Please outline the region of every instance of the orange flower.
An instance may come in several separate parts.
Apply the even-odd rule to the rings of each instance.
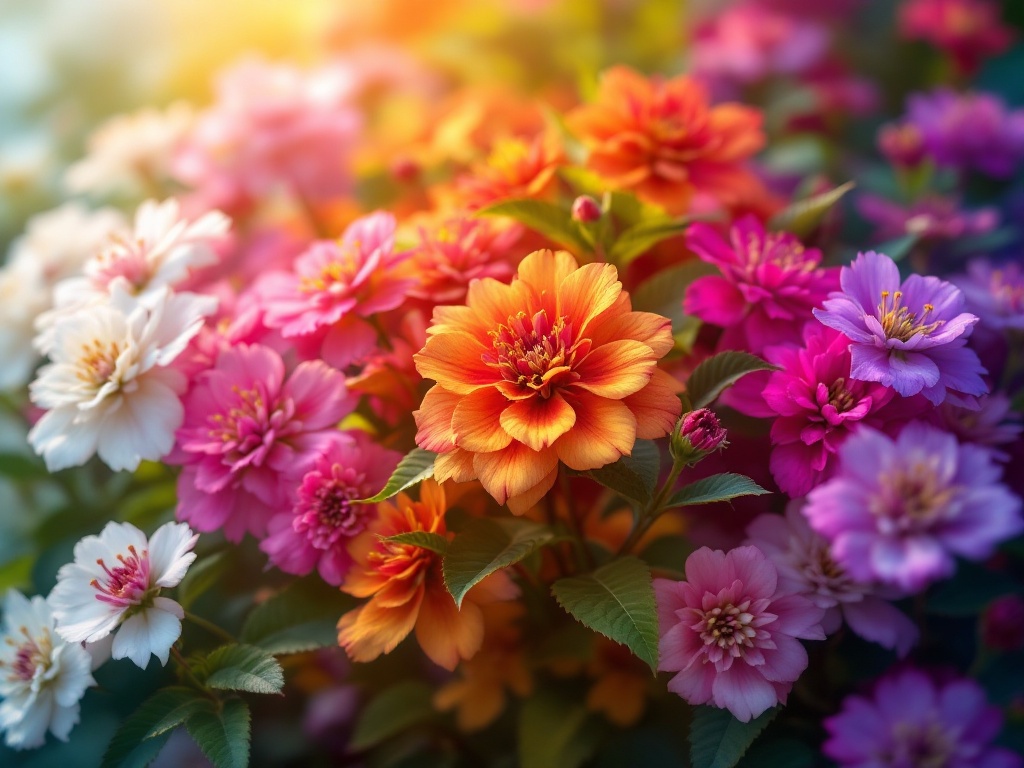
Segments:
[[[646,707],[646,700],[651,692],[653,679],[648,668],[625,647],[602,637],[598,637],[593,658],[587,666],[587,674],[596,680],[585,698],[587,708],[604,714],[609,721],[621,727],[631,727],[641,718]]]
[[[612,265],[595,263],[579,267],[570,253],[541,250],[526,256],[510,286],[488,278],[471,283],[466,306],[435,307],[426,345],[413,359],[421,376],[435,381],[415,415],[419,446],[440,453],[435,463],[435,477],[463,482],[478,477],[487,492],[518,515],[525,512],[554,485],[559,461],[576,470],[595,469],[631,453],[636,438],[656,438],[669,433],[681,411],[675,380],[655,365],[673,346],[670,320],[652,313],[634,312]]]
[[[497,141],[486,161],[473,167],[470,173],[459,178],[456,184],[455,201],[468,210],[476,210],[498,201],[516,198],[544,199],[550,197],[556,185],[556,170],[565,162],[558,142],[550,136],[542,134],[531,140],[508,138]]]
[[[710,107],[705,89],[691,78],[679,77],[666,81],[647,79],[629,68],[615,67],[604,73],[596,103],[579,107],[568,115],[565,123],[591,150],[586,165],[618,189],[627,189],[675,214],[686,212],[696,194],[706,194],[727,207],[743,194],[748,184],[759,184],[753,174],[741,165],[765,145],[759,111],[734,103]]]
[[[494,574],[470,590],[459,611],[444,584],[441,569],[441,556],[425,548],[386,541],[386,537],[413,531],[424,531],[447,536],[443,517],[446,510],[445,492],[437,483],[427,480],[420,487],[421,499],[417,503],[404,494],[397,495],[395,504],[381,503],[378,507],[379,520],[351,543],[349,550],[355,562],[341,590],[354,596],[371,598],[367,603],[345,614],[338,623],[339,643],[354,661],[370,661],[391,651],[415,628],[417,640],[428,657],[440,666],[453,670],[460,660],[470,658],[479,650],[483,637],[483,618],[479,604],[515,598],[519,590],[503,571]]]

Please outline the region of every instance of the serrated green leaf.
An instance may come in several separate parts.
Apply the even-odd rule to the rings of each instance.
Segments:
[[[480,210],[478,215],[508,217],[570,249],[575,253],[587,252],[591,250],[579,232],[576,222],[572,220],[570,212],[554,204],[532,199],[511,199],[492,204]]]
[[[777,367],[750,353],[739,351],[724,351],[704,360],[691,373],[686,383],[686,393],[694,409],[707,407],[727,388],[744,376],[751,372],[777,370]]]
[[[273,654],[299,653],[323,647],[332,647],[337,645],[337,621],[343,613],[354,606],[353,598],[326,584],[317,575],[294,582],[282,591],[254,608],[245,621],[240,638],[245,643],[257,646]]]
[[[386,541],[411,545],[427,549],[439,554],[444,555],[448,546],[448,540],[443,536],[436,533],[425,531],[411,531],[383,538]]]
[[[497,520],[482,518],[473,521],[451,541],[443,561],[443,572],[446,586],[459,607],[468,591],[487,576],[502,568],[512,565],[554,539],[554,533],[544,525],[523,519]]]
[[[647,564],[632,555],[618,558],[588,574],[558,580],[552,586],[552,593],[563,608],[581,623],[614,641],[625,645],[656,672],[658,661],[658,624],[652,580]]]
[[[262,694],[281,694],[284,683],[284,676],[282,668],[273,655],[256,646],[236,644],[221,647],[209,654],[203,661],[202,670],[206,685],[218,689],[243,691]]]
[[[668,318],[672,321],[673,333],[682,331],[688,318],[683,309],[683,300],[687,288],[695,279],[716,274],[717,270],[711,265],[696,258],[685,263],[659,271],[643,282],[631,295],[633,310],[651,312]]]
[[[695,709],[690,730],[691,760],[693,768],[734,768],[757,737],[780,711],[779,707],[773,708],[747,723],[739,722],[729,711],[707,706],[702,706]]]
[[[434,472],[434,461],[437,454],[420,448],[413,448],[399,463],[383,489],[373,496],[366,499],[355,500],[359,503],[376,503],[387,499],[432,476]]]
[[[666,219],[661,220],[643,221],[623,231],[616,239],[609,253],[609,260],[621,269],[659,243],[684,232],[691,222],[689,219]]]
[[[660,468],[660,452],[653,440],[636,440],[631,456],[623,456],[616,462],[586,473],[590,477],[602,485],[630,499],[646,502],[651,499],[656,486]]]
[[[795,202],[772,217],[769,223],[769,229],[776,231],[788,231],[801,238],[808,236],[818,227],[826,215],[841,198],[855,187],[855,183],[851,181],[827,191]]]
[[[249,707],[242,699],[232,698],[223,702],[220,708],[212,702],[204,702],[203,708],[189,717],[185,724],[189,733],[206,756],[218,768],[247,768],[249,760],[251,732]]]
[[[596,720],[590,716],[582,702],[572,700],[567,695],[551,691],[543,691],[525,700],[519,719],[518,746],[520,768],[579,768],[596,750],[601,733]]]
[[[704,504],[725,501],[742,496],[755,495],[763,495],[771,493],[746,476],[735,473],[719,473],[696,481],[675,492],[666,505],[666,508]]]
[[[401,733],[411,727],[433,717],[435,713],[432,704],[433,691],[426,683],[419,681],[405,681],[385,690],[379,694],[364,708],[355,725],[349,746],[352,751],[362,751],[375,746]]]
[[[181,606],[187,610],[203,594],[216,584],[229,567],[230,561],[227,550],[211,553],[200,558],[191,566],[178,587],[177,600]]]
[[[173,727],[180,725],[195,707],[197,701],[206,701],[205,697],[197,690],[180,686],[175,686],[159,690],[124,720],[111,740],[102,758],[101,768],[142,768],[155,758]],[[165,723],[173,723],[164,729]]]

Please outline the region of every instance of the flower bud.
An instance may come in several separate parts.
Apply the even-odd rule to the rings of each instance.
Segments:
[[[572,205],[571,214],[573,219],[578,222],[585,223],[591,223],[600,219],[603,214],[599,204],[594,198],[586,195],[583,195],[576,198]]]
[[[711,410],[702,408],[685,414],[676,426],[670,440],[670,451],[676,460],[689,464],[695,464],[712,452],[726,445],[726,432],[715,415]]]
[[[984,644],[993,649],[1010,652],[1024,648],[1024,601],[1018,595],[1006,595],[993,601],[983,615],[981,633]]]
[[[422,170],[418,162],[410,156],[398,156],[392,160],[389,168],[392,178],[399,182],[405,183],[414,181],[418,179]]]
[[[925,149],[921,132],[915,125],[908,123],[884,125],[878,135],[878,146],[881,152],[893,165],[904,168],[911,168],[920,164],[925,156]]]

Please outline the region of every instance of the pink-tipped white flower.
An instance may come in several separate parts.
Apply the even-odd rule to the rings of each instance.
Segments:
[[[79,644],[66,642],[57,634],[51,607],[42,597],[27,598],[14,590],[9,590],[4,603],[4,621],[0,633],[0,731],[4,732],[6,746],[16,749],[36,748],[44,744],[47,730],[62,741],[67,741],[70,731],[79,720],[80,700],[88,687],[96,684],[91,674],[92,658],[89,652]]]
[[[176,430],[182,423],[184,412],[178,396],[186,388],[186,376],[169,366],[201,328],[205,317],[214,311],[216,302],[212,298],[189,294],[172,295],[165,287],[148,306],[117,289],[108,303],[87,308],[60,321],[54,329],[50,363],[42,367],[30,388],[32,402],[47,411],[29,433],[29,441],[51,471],[82,464],[95,453],[113,470],[135,470],[141,460],[158,460],[170,451]]]
[[[171,647],[180,635],[183,610],[177,602],[159,595],[162,589],[178,585],[197,555],[191,551],[199,537],[185,523],[168,523],[160,527],[148,541],[143,531],[128,523],[109,522],[98,536],[86,536],[75,545],[73,563],[66,564],[58,571],[58,581],[49,598],[57,623],[57,632],[68,642],[96,642],[117,630],[112,644],[112,659],[128,658],[141,668],[145,668],[152,654],[165,666]]]

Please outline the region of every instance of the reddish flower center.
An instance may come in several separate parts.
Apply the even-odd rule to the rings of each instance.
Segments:
[[[313,547],[322,550],[330,549],[341,537],[350,538],[366,528],[367,514],[371,509],[371,505],[353,504],[352,500],[362,496],[361,488],[365,485],[365,474],[334,464],[331,477],[318,472],[311,479],[317,482],[312,489],[307,489],[305,480],[293,525],[296,532],[305,534]]]
[[[904,768],[954,768],[955,746],[949,737],[946,729],[942,724],[934,722],[924,724],[900,722],[893,727],[893,737],[891,745],[877,756],[880,763]]]
[[[96,599],[117,606],[137,605],[142,602],[149,587],[150,564],[148,554],[145,550],[140,555],[132,544],[128,548],[129,556],[118,554],[116,558],[120,565],[110,569],[101,557],[97,562],[107,575],[104,581],[93,579],[90,584],[97,592]]]
[[[731,603],[713,608],[704,613],[701,637],[706,645],[715,645],[724,650],[728,650],[737,645],[753,648],[756,629],[750,625],[755,618],[749,611],[751,601],[747,600],[736,606]]]
[[[7,675],[10,682],[32,682],[41,667],[44,671],[50,666],[52,655],[53,645],[49,632],[45,631],[40,637],[35,638],[30,635],[27,628],[23,626],[19,629],[25,640],[18,646],[14,660]],[[15,646],[15,641],[9,637],[6,642]],[[7,666],[4,662],[0,661],[0,666]]]
[[[946,322],[941,320],[928,323],[927,318],[934,309],[932,304],[924,304],[924,310],[920,319],[907,307],[902,305],[902,292],[898,290],[891,293],[884,289],[881,294],[881,301],[878,307],[878,319],[887,338],[906,342],[916,335],[928,335]]]
[[[223,443],[224,451],[236,460],[245,456],[248,464],[260,466],[276,439],[284,433],[293,415],[294,409],[289,399],[280,403],[270,402],[263,383],[257,382],[254,387],[244,390],[237,386],[231,387],[235,397],[235,405],[225,413],[214,413],[208,419],[208,436]]]
[[[566,317],[560,317],[552,323],[545,310],[540,310],[531,318],[524,311],[509,317],[507,323],[499,325],[498,330],[488,332],[492,339],[493,352],[481,356],[484,362],[498,371],[504,380],[517,384],[520,388],[532,390],[547,399],[557,385],[567,385],[579,379],[579,375],[571,371],[575,361],[589,353],[591,343],[589,339],[573,340],[573,330]]]
[[[380,538],[374,550],[370,551],[367,556],[368,565],[374,571],[382,575],[408,580],[414,579],[420,581],[426,578],[426,573],[435,562],[440,563],[438,555],[431,550],[411,544],[407,544]],[[405,520],[400,530],[394,530],[393,533],[413,532],[425,530],[412,509],[404,509]],[[438,533],[444,534],[443,527]]]

